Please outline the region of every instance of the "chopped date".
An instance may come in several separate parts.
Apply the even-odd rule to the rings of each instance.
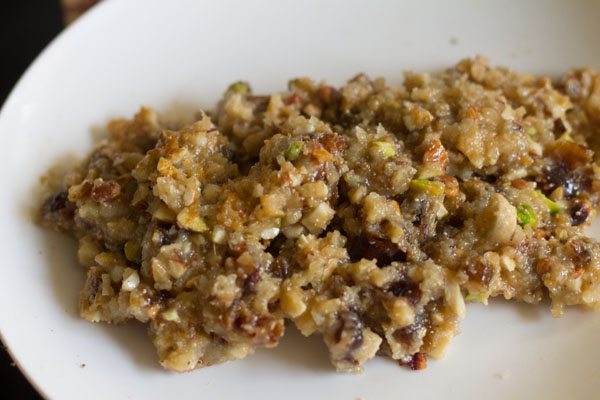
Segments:
[[[477,264],[472,264],[468,266],[467,270],[467,274],[470,280],[480,284],[487,287],[491,281],[493,274],[493,269],[484,264],[480,263],[475,263]]]
[[[121,189],[120,185],[114,181],[106,181],[98,180],[94,182],[92,189],[91,194],[92,199],[97,202],[107,202],[119,196]]]
[[[325,134],[320,140],[320,142],[327,151],[333,154],[345,151],[346,145],[345,139],[343,136],[335,134]]]
[[[418,352],[414,354],[413,354],[408,361],[399,361],[400,366],[405,366],[411,369],[412,370],[421,370],[426,368],[427,366],[427,359],[425,355],[426,354],[420,353],[422,352]]]

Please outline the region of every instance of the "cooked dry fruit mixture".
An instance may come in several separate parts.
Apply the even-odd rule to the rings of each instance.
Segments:
[[[592,221],[600,202],[600,171],[593,148],[600,143],[600,73],[578,68],[555,80],[489,66],[483,58],[467,59],[439,74],[406,73],[403,85],[394,87],[360,74],[339,89],[303,78],[291,80],[287,91],[266,96],[255,95],[243,81],[230,85],[214,112],[199,114],[196,122],[186,126],[163,125],[154,111],[144,108],[131,120],[117,120],[109,123],[110,138],[97,146],[82,164],[65,176],[61,186],[41,207],[42,224],[73,235],[79,242],[78,260],[88,271],[80,299],[80,314],[89,321],[119,323],[133,318],[147,324],[162,366],[180,372],[246,357],[258,347],[275,347],[283,336],[287,320],[305,335],[319,334],[326,344],[331,362],[338,371],[359,371],[365,361],[382,354],[414,369],[424,368],[429,357],[440,358],[465,314],[465,302],[487,302],[491,296],[538,304],[546,296],[556,317],[569,305],[600,305],[600,242],[582,235],[582,229]]]

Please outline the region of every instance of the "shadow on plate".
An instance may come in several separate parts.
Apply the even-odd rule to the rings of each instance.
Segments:
[[[118,326],[107,324],[97,324],[97,328],[101,329],[105,334],[115,341],[121,350],[130,356],[136,366],[144,370],[163,371],[159,363],[157,354],[148,335],[146,326],[140,322],[133,320]]]
[[[286,326],[286,332],[279,345],[273,349],[259,349],[256,354],[250,357],[258,360],[261,359],[268,361],[269,366],[280,364],[287,369],[292,368],[307,370],[311,370],[317,373],[329,372],[334,373],[335,371],[328,358],[328,351],[320,336],[315,334],[309,337],[304,337],[293,325],[288,323]]]
[[[46,261],[48,281],[52,289],[56,301],[69,317],[80,320],[78,306],[79,291],[83,286],[85,278],[85,269],[78,265],[76,256],[77,252],[77,245],[74,240],[58,233],[50,231],[42,232],[43,237],[44,249],[42,253]],[[94,328],[108,336],[117,344],[122,351],[129,355],[136,365],[145,369],[160,369],[155,351],[148,336],[145,326],[137,321],[130,321],[121,325],[113,325],[101,323],[95,324]]]
[[[506,300],[502,298],[495,298],[489,300],[488,308],[495,308],[493,309],[505,308],[515,312],[522,319],[526,321],[538,321],[545,314],[550,314],[550,301],[545,298],[538,304],[529,304],[512,300]],[[469,305],[467,303],[467,314],[468,316]]]

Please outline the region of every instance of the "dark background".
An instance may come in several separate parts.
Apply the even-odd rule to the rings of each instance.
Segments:
[[[5,99],[16,82],[30,64],[40,52],[64,27],[59,0],[1,0],[0,5],[0,104],[3,104]],[[0,381],[2,385],[0,399],[42,399],[15,366],[3,346],[0,347]]]

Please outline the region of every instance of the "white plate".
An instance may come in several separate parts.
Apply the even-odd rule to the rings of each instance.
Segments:
[[[92,133],[113,116],[130,116],[142,103],[166,111],[186,112],[213,105],[230,81],[248,79],[259,92],[284,88],[289,77],[305,75],[339,84],[361,70],[399,83],[404,69],[442,69],[467,56],[483,53],[497,63],[532,72],[557,73],[582,64],[600,68],[600,1],[502,1],[492,2],[470,1],[269,1],[133,1],[115,0],[103,2],[62,34],[34,63],[12,93],[0,114],[1,158],[0,237],[3,273],[0,282],[0,331],[20,367],[45,396],[62,399],[175,398],[230,399],[361,399],[442,398],[447,399],[598,398],[600,391],[600,315],[572,308],[562,320],[552,319],[547,308],[521,306],[498,302],[488,308],[472,306],[445,360],[431,363],[427,371],[411,372],[385,359],[372,360],[362,375],[336,374],[328,364],[326,352],[318,338],[305,339],[291,330],[278,349],[260,352],[245,360],[183,374],[166,373],[157,366],[155,353],[141,326],[133,324],[117,327],[90,324],[77,318],[77,298],[84,272],[75,263],[75,245],[63,237],[34,227],[29,215],[39,175],[66,155],[83,155],[92,143]]]

